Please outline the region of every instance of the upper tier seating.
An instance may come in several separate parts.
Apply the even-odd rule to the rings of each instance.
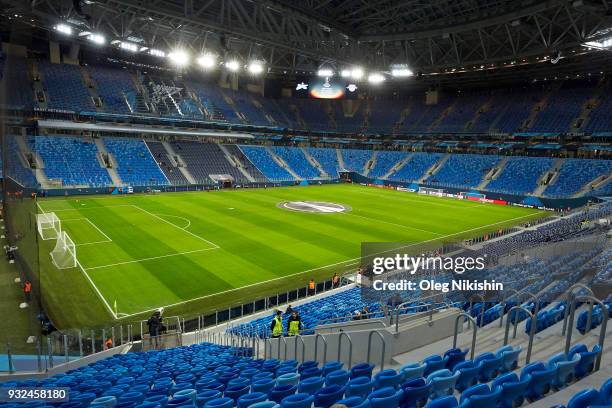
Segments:
[[[154,159],[162,170],[169,181],[174,185],[186,185],[190,184],[188,180],[178,168],[173,166],[172,165],[166,150],[161,142],[154,142],[148,141],[146,143]]]
[[[607,160],[567,159],[561,167],[557,181],[547,187],[544,194],[550,197],[567,197],[577,193],[590,182],[600,176],[612,174],[612,160]]]
[[[424,176],[428,169],[429,169],[437,162],[441,159],[443,155],[439,153],[428,153],[418,152],[413,154],[406,164],[396,172],[390,176],[389,180],[411,182],[417,181]]]
[[[565,82],[559,90],[559,91],[551,95],[547,105],[537,115],[534,122],[530,128],[531,131],[537,131],[546,132],[555,131],[564,132],[569,131],[572,123],[579,115],[584,104],[592,94],[594,89],[594,82],[584,82]]]
[[[371,168],[368,174],[368,177],[373,178],[381,178],[387,174],[391,169],[395,165],[402,160],[407,156],[407,152],[387,151],[378,151],[376,155],[376,160],[374,165],[372,169]]]
[[[368,119],[367,131],[372,132],[390,132],[396,123],[399,122],[402,111],[406,108],[406,101],[400,100],[372,99],[374,100],[370,100],[370,109]]]
[[[455,100],[451,97],[441,98],[437,105],[427,105],[423,97],[415,97],[409,105],[409,111],[405,118],[401,127],[401,131],[410,132],[427,132],[434,123]]]
[[[240,91],[235,91],[227,90],[227,92],[233,101],[237,109],[246,119],[248,123],[255,125],[268,126],[272,124],[269,121],[265,116],[265,112],[255,105],[252,100],[250,95],[246,92]]]
[[[32,82],[28,73],[28,65],[25,58],[9,57],[0,68],[5,68],[0,74],[0,86],[6,91],[2,101],[5,106],[17,109],[31,109],[34,103],[34,94],[32,86]]]
[[[16,138],[22,136],[16,136],[10,135],[6,138],[8,151],[12,153],[6,157],[6,170],[5,177],[9,177],[26,187],[37,187],[38,183],[33,171],[30,167],[26,167],[27,163],[20,156],[19,149]],[[34,137],[29,137],[24,138],[31,151],[34,151],[35,147]]]
[[[486,102],[489,97],[489,93],[480,91],[476,92],[461,93],[457,96],[457,100],[452,109],[446,116],[442,122],[432,130],[442,132],[460,132],[464,131],[467,124],[475,115],[479,108]]]
[[[331,125],[329,121],[329,118],[320,100],[315,100],[294,98],[286,100],[287,104],[293,103],[297,108],[308,129],[325,131],[331,129]]]
[[[484,177],[500,160],[499,156],[464,154],[466,155],[451,155],[438,172],[427,180],[427,182],[436,185],[466,187],[475,187],[482,181]]]
[[[597,106],[591,111],[584,129],[587,132],[595,132],[610,131],[612,128],[612,115],[609,114],[612,112],[612,86],[610,83],[603,91],[600,96]]]
[[[82,139],[73,137],[43,136],[37,136],[35,140],[35,150],[41,157],[45,165],[44,172],[49,179],[62,179],[62,186],[76,186],[85,185],[93,187],[108,186],[113,184],[106,169],[101,166],[97,158],[98,148],[92,140],[87,141]]]
[[[321,166],[326,173],[332,178],[338,178],[338,171],[339,167],[337,153],[337,149],[327,148],[318,148],[310,147],[307,148],[309,153]]]
[[[213,143],[186,142],[183,141],[179,142],[173,142],[172,146],[176,154],[180,156],[187,165],[187,168],[198,184],[210,184],[213,180],[208,176],[227,174],[232,176],[236,182],[243,183],[248,181],[242,173],[235,167],[230,164],[218,145]]]
[[[144,141],[134,139],[104,138],[104,143],[108,152],[113,155],[118,165],[117,172],[124,183],[133,186],[158,186],[170,184],[150,153]]]
[[[264,110],[268,115],[272,117],[274,121],[277,126],[283,127],[296,128],[296,121],[295,116],[285,105],[285,100],[253,96],[262,104]]]
[[[537,187],[537,181],[552,165],[555,159],[540,157],[517,157],[510,157],[506,165],[496,179],[490,181],[486,187],[487,190],[505,192],[519,195],[532,193]]]
[[[38,66],[42,74],[44,87],[47,100],[47,107],[50,109],[56,109],[71,110],[77,112],[91,110],[95,109],[92,99],[87,88],[84,83],[81,72],[81,67],[67,64],[55,64],[45,61],[39,61]]]
[[[286,170],[279,165],[270,155],[266,148],[259,146],[247,146],[241,145],[240,148],[242,151],[249,159],[269,180],[279,182],[277,181],[295,180],[295,178]]]
[[[360,130],[364,120],[363,115],[363,103],[351,117],[345,115],[342,101],[338,100],[334,101],[330,101],[333,111],[334,117],[336,124],[336,130],[343,132],[357,132]]]
[[[98,94],[102,101],[102,106],[104,111],[114,113],[126,114],[131,112],[130,105],[132,110],[136,110],[136,103],[135,96],[136,94],[133,75],[126,70],[112,68],[100,66],[89,66],[91,77],[95,80]]]
[[[191,82],[189,85],[201,102],[203,106],[207,109],[211,119],[221,121],[225,121],[233,123],[241,123],[240,119],[236,114],[235,110],[227,101],[224,96],[222,91],[218,86],[211,84],[195,82]]]
[[[501,132],[510,133],[518,131],[522,124],[528,117],[534,105],[541,97],[544,91],[539,89],[529,88],[514,92],[510,91],[504,94],[499,95],[493,103],[493,106],[498,106],[501,108],[496,120],[490,127],[494,130]]]
[[[296,173],[303,179],[309,179],[320,178],[320,172],[310,164],[310,163],[306,158],[303,152],[300,148],[295,147],[273,146],[272,151],[284,161]]]
[[[372,150],[346,149],[342,149],[341,152],[345,167],[345,170],[352,171],[359,173],[363,173],[366,165],[371,158],[372,158],[373,152]]]

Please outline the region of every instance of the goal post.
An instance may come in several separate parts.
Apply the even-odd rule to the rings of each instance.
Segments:
[[[54,212],[47,213],[37,214],[37,225],[38,231],[42,239],[45,240],[57,239],[62,231],[61,226],[61,221]]]
[[[444,196],[444,189],[440,188],[439,188],[419,187],[418,193],[421,194],[431,195],[438,196]]]
[[[54,265],[59,269],[64,269],[75,268],[77,265],[76,250],[76,246],[72,240],[66,232],[62,231],[58,236],[55,247],[50,254]]]
[[[471,192],[461,192],[460,191],[459,196],[464,199],[468,199],[472,198],[473,199],[477,199],[481,200],[486,199],[486,195],[481,193]]]

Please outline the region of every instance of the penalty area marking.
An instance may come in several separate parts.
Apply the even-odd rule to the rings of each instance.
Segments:
[[[184,217],[174,215],[164,214],[155,214],[161,217],[167,217],[180,219],[184,221],[186,221],[187,225],[184,227],[178,227],[184,230],[190,227],[191,225],[191,221],[188,219]]]
[[[76,244],[77,247],[80,246],[99,244],[106,243],[114,241],[88,218],[84,217],[81,218],[65,219],[60,219],[61,222],[82,221],[86,221],[102,235],[105,237],[105,240],[101,240],[92,242],[88,242]]]
[[[130,314],[126,316],[122,316],[120,319],[126,318],[150,312],[157,310],[161,307],[167,308],[177,306],[195,301],[204,299],[260,285],[316,271],[335,266],[343,265],[348,266],[358,265],[362,257],[359,257],[322,266],[271,279],[250,284],[202,296],[197,297],[182,301],[157,307],[152,309],[145,310]],[[394,250],[398,250],[438,240],[455,236],[485,228],[534,216],[534,215],[544,213],[546,211],[539,211],[541,212],[513,218],[469,229],[412,244],[406,245]]]

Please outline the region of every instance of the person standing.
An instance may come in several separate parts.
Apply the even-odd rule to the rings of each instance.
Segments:
[[[292,314],[288,320],[287,327],[287,332],[288,336],[297,336],[299,335],[302,328],[302,324],[298,312],[294,310]]]
[[[310,296],[314,295],[315,293],[315,283],[314,279],[310,279],[308,286],[308,291]]]
[[[150,345],[155,347],[156,350],[159,345],[159,340],[158,340],[160,324],[161,324],[161,316],[159,311],[155,311],[147,321],[147,325],[149,330],[150,341]]]
[[[280,338],[282,335],[283,329],[282,316],[282,312],[279,310],[277,310],[276,314],[272,321],[270,328],[272,332],[272,338]]]
[[[30,281],[28,280],[26,280],[23,287],[24,295],[27,303],[28,302],[29,302],[31,298],[32,285]]]
[[[336,272],[334,274],[332,278],[332,287],[335,288],[339,287],[340,279]]]

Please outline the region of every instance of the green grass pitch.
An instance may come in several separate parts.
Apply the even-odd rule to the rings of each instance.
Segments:
[[[329,278],[333,273],[356,269],[361,242],[402,242],[455,241],[547,215],[542,211],[441,198],[355,185],[325,185],[319,186],[122,196],[89,197],[39,200],[40,211],[55,212],[62,221],[62,227],[77,244],[79,268],[59,270],[51,265],[49,254],[54,241],[41,241],[41,281],[45,302],[54,321],[61,327],[94,327],[114,320],[113,312],[116,301],[118,317],[124,320],[137,320],[159,306],[168,306],[167,314],[178,313],[195,315],[303,286],[312,277],[320,280]],[[340,203],[352,207],[351,212],[326,214],[293,212],[276,207],[279,202],[304,200]]]

